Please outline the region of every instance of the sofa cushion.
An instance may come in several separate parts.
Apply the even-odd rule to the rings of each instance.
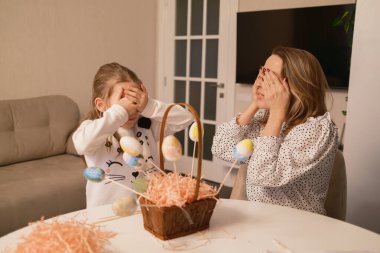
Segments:
[[[79,119],[79,110],[77,104],[67,97],[59,95],[34,98],[14,100],[6,100],[0,101],[0,166],[61,154],[65,153],[66,142],[71,132],[77,127]]]
[[[47,158],[5,166],[0,169],[0,236],[19,228],[28,225],[28,222],[39,220],[43,216],[47,218],[61,214],[85,208],[86,204],[85,188],[86,182],[85,178],[81,175],[85,166],[84,160],[80,157],[71,155],[59,155]]]

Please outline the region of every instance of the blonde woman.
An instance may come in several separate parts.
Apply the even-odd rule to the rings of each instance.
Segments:
[[[307,51],[293,48],[277,47],[266,61],[264,66],[260,69],[259,74],[252,88],[252,100],[247,109],[229,122],[224,123],[218,126],[213,142],[212,150],[213,154],[221,159],[233,162],[232,149],[241,139],[250,138],[255,143],[254,152],[248,161],[247,180],[247,195],[249,200],[281,205],[309,211],[321,214],[325,214],[324,204],[327,193],[331,172],[338,143],[337,129],[331,119],[325,103],[325,96],[328,86],[324,73],[317,59]]]

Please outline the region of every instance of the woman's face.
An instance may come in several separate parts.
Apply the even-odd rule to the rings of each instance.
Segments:
[[[266,61],[264,66],[261,68],[258,79],[257,80],[257,88],[256,93],[257,103],[259,108],[267,109],[269,107],[268,106],[265,101],[265,93],[263,89],[263,82],[262,80],[264,72],[264,69],[268,69],[272,72],[281,80],[284,78],[281,76],[283,60],[278,56],[276,55],[271,55]]]

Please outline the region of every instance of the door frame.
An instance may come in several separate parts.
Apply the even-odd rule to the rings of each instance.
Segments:
[[[218,89],[217,96],[219,97],[220,93],[224,93],[224,103],[217,103],[217,112],[224,112],[218,114],[218,118],[217,125],[230,120],[234,116],[235,106],[235,91],[236,83],[235,79],[236,73],[236,30],[238,6],[238,0],[220,0],[219,32],[218,77],[219,83],[224,83],[224,89]],[[175,0],[163,0],[158,2],[157,29],[157,62],[156,87],[155,94],[158,99],[167,103],[172,103],[172,95],[173,89],[170,89],[171,85],[167,83],[173,82],[174,72],[174,67],[170,65],[174,58],[174,53],[175,5]],[[203,178],[217,182],[221,182],[229,168],[230,164],[222,161],[214,157],[212,162],[205,160],[202,161],[203,166],[202,175]],[[203,169],[207,167],[208,163],[213,163],[213,167],[218,167],[218,170],[212,169]],[[226,185],[232,185],[232,179],[231,177],[226,181]],[[181,172],[188,172],[188,169],[180,170],[181,165],[177,166]]]

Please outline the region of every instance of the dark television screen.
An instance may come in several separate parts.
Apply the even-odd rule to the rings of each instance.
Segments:
[[[299,48],[309,51],[318,59],[321,64],[330,87],[334,89],[344,88],[348,87],[352,46],[353,30],[352,22],[348,28],[345,23],[354,21],[355,4],[349,4],[345,5],[339,5],[290,9],[272,10],[265,11],[245,12],[237,14],[237,50],[236,83],[252,84],[257,76],[259,67],[265,63],[265,61],[270,55],[273,48],[279,45]],[[350,14],[344,17],[342,24],[334,26],[334,21],[341,18],[347,10]]]

